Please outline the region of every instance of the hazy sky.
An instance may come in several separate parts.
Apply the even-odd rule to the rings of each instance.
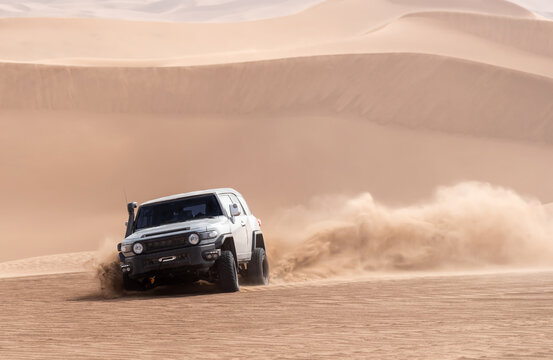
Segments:
[[[553,0],[509,0],[512,2],[518,4],[527,8],[537,13],[550,18],[553,18]]]
[[[0,0],[0,17],[87,17],[110,18],[122,18],[135,20],[156,21],[205,22],[232,21],[243,21],[282,16],[298,12],[322,1],[320,0],[77,0],[73,1],[61,0]]]
[[[202,22],[240,21],[251,20],[282,16],[298,12],[323,0],[77,0],[73,1],[61,0],[0,0],[0,17],[81,17],[122,18],[135,20],[158,21]],[[511,0],[511,2],[516,3],[546,17],[553,18],[553,0]]]

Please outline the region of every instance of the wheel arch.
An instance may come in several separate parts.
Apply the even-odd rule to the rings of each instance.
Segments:
[[[227,236],[223,238],[221,248],[220,246],[221,251],[227,250],[232,252],[237,268],[238,266],[238,259],[235,246],[234,239],[232,236]]]
[[[261,231],[254,231],[252,237],[253,238],[252,245],[252,254],[254,250],[256,248],[263,248],[266,252],[266,249],[263,234]]]

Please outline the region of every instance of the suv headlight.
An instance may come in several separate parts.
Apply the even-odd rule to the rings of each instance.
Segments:
[[[197,245],[199,243],[200,239],[199,235],[195,233],[193,233],[189,235],[188,240],[191,245]]]
[[[131,245],[121,245],[121,249],[120,251],[124,253],[129,252],[133,249],[132,248]]]
[[[138,243],[134,243],[132,248],[134,253],[137,254],[141,254],[143,252],[144,248],[144,247],[141,243],[137,242]]]

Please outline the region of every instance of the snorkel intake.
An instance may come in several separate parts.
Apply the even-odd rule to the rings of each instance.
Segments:
[[[127,237],[133,233],[134,224],[134,220],[135,216],[134,209],[137,208],[137,202],[132,202],[127,204],[128,216],[128,220],[126,224],[126,230],[125,237]]]

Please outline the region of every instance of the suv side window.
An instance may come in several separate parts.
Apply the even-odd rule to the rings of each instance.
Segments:
[[[231,199],[230,199],[229,195],[219,195],[219,199],[220,199],[223,210],[225,214],[230,217],[229,208],[232,203]]]
[[[230,197],[233,203],[238,205],[240,208],[243,215],[249,215],[245,212],[244,208],[238,198],[235,194],[229,194]]]

